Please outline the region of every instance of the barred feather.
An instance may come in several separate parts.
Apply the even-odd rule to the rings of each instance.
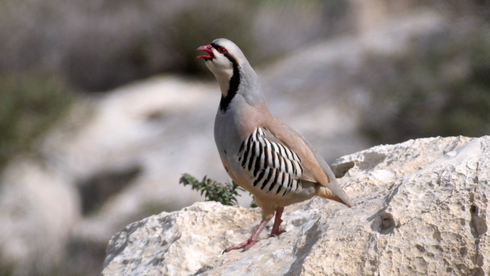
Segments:
[[[283,144],[271,141],[266,136],[264,129],[258,128],[248,137],[243,141],[237,154],[238,159],[243,169],[247,170],[253,180],[253,186],[258,188],[267,193],[272,192],[279,195],[282,190],[282,196],[286,195],[292,190],[297,190],[301,182],[299,180],[303,173],[301,164],[301,160],[297,154]]]

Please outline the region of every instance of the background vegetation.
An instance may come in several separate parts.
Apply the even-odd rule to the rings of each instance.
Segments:
[[[446,32],[422,41],[413,41],[409,51],[400,54],[382,63],[376,62],[379,57],[373,56],[367,64],[373,65],[379,80],[373,87],[373,104],[376,108],[367,111],[364,117],[363,132],[375,143],[395,143],[418,137],[449,136],[461,135],[475,137],[490,134],[490,25],[476,29],[471,29],[463,33],[459,30],[446,30]]]
[[[17,156],[36,152],[36,142],[43,134],[57,123],[65,116],[75,97],[74,91],[70,88],[58,77],[52,75],[16,74],[1,74],[0,80],[0,168],[6,165],[8,160]]]

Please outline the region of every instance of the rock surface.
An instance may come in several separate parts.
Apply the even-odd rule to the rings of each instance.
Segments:
[[[225,206],[213,202],[197,203],[180,211],[155,215],[131,224],[112,238],[107,249],[107,255],[100,275],[488,275],[490,271],[490,241],[487,229],[490,210],[488,203],[490,192],[490,135],[479,138],[455,137],[410,140],[400,144],[378,146],[338,159],[332,167],[343,187],[356,204],[350,209],[337,203],[318,198],[287,207],[283,216],[285,233],[276,238],[268,238],[265,230],[256,244],[246,252],[236,251],[220,255],[221,251],[228,246],[247,239],[260,220],[260,210]]]

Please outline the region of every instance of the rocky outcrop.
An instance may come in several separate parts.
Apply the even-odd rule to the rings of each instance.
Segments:
[[[455,137],[410,140],[400,144],[378,146],[340,158],[332,166],[342,186],[356,204],[350,209],[337,203],[318,198],[287,207],[283,216],[285,233],[276,238],[269,238],[265,230],[256,245],[244,252],[234,251],[221,255],[221,251],[229,245],[246,240],[260,220],[260,209],[224,206],[213,202],[198,203],[175,212],[155,215],[129,225],[110,240],[101,275],[487,275],[490,271],[490,242],[488,230],[490,183],[490,136],[479,138]]]

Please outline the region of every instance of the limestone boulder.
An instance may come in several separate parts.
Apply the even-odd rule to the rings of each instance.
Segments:
[[[261,212],[259,208],[230,207],[211,202],[196,203],[179,211],[155,215],[129,225],[110,240],[105,261],[99,275],[488,275],[490,271],[490,239],[487,231],[489,214],[488,198],[490,194],[490,136],[478,138],[456,137],[443,138],[439,137],[412,140],[399,144],[378,146],[340,158],[332,166],[342,186],[356,204],[352,209],[320,197],[285,208],[282,228],[287,231],[274,239],[268,237],[272,222],[252,248],[245,252],[237,251],[221,254],[223,248],[247,239],[260,220]]]
[[[77,191],[74,186],[66,185],[66,179],[48,165],[42,165],[27,158],[18,158],[9,164],[0,175],[0,275],[48,275],[54,273],[55,269],[53,266],[60,266],[60,260],[66,253],[65,245],[69,242],[73,228],[80,220],[79,200]]]

